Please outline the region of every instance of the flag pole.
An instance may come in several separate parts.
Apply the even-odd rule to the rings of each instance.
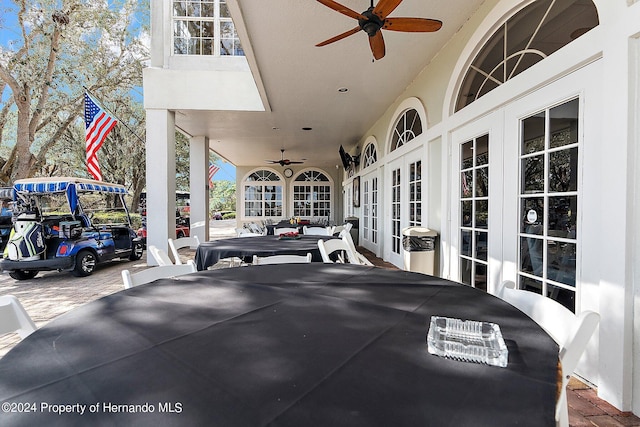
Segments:
[[[117,119],[118,123],[124,125],[126,129],[134,135],[137,139],[146,144],[146,141],[139,136],[123,121],[119,119],[115,113],[114,113],[109,109],[105,107],[103,102],[96,96],[85,86],[83,85],[84,90],[90,95],[91,95],[94,100],[97,101],[101,108],[105,110],[115,118]]]

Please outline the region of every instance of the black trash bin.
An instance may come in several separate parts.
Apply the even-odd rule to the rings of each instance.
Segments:
[[[434,275],[435,271],[435,242],[437,235],[435,231],[422,227],[408,227],[403,229],[402,236],[404,263],[404,269],[409,271],[422,273],[430,275]]]
[[[345,218],[345,223],[351,223],[352,227],[350,231],[351,236],[354,243],[357,247],[359,244],[359,218],[357,217],[349,217]]]

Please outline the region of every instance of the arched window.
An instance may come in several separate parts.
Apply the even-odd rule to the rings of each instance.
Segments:
[[[526,6],[505,22],[487,41],[468,68],[458,94],[455,111],[458,111],[555,52],[598,25],[599,21],[596,8],[591,0],[538,0]]]
[[[371,143],[370,143],[368,144],[367,144],[363,152],[363,159],[361,164],[363,165],[363,169],[368,167],[374,164],[377,160],[377,153],[375,144]]]
[[[322,217],[329,218],[331,210],[331,193],[332,185],[330,179],[322,172],[315,170],[302,171],[295,179],[293,187],[293,215],[303,217]]]
[[[414,109],[408,109],[398,119],[391,137],[391,146],[390,151],[393,151],[415,138],[422,133],[422,123],[418,111]]]
[[[283,217],[283,179],[275,172],[268,170],[257,170],[250,173],[245,179],[243,183],[243,199],[244,201],[243,214],[244,218],[269,217]]]

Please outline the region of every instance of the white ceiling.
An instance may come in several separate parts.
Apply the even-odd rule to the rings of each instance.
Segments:
[[[356,21],[313,0],[229,0],[238,32],[255,76],[260,76],[270,112],[182,111],[176,117],[176,125],[190,134],[209,136],[212,150],[237,166],[266,165],[265,159],[280,160],[280,148],[286,149],[285,157],[293,160],[308,159],[305,165],[330,167],[341,163],[338,152],[340,144],[350,151],[376,121],[467,20],[484,0],[404,0],[388,17],[416,17],[437,19],[443,22],[442,28],[436,33],[404,33],[383,30],[387,56],[374,62],[366,33],[361,32],[324,47],[314,47],[318,43],[356,27]],[[340,4],[361,13],[370,6],[370,0],[341,0]],[[342,87],[349,88],[345,94],[337,91]]]

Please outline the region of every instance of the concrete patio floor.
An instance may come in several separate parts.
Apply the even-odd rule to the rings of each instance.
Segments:
[[[19,299],[38,327],[42,327],[50,321],[72,309],[99,298],[123,290],[121,271],[126,268],[133,272],[147,268],[144,257],[138,261],[115,261],[98,267],[94,274],[85,278],[77,278],[68,273],[49,272],[40,274],[31,280],[15,281],[5,273],[0,274],[0,295],[14,295]],[[568,387],[569,418],[571,427],[640,427],[640,418],[630,413],[623,413],[597,397],[596,390],[576,378],[572,378]],[[235,236],[234,221],[213,221],[210,238],[215,239]],[[20,341],[16,334],[8,334],[0,337],[0,357],[4,356],[10,349]],[[378,267],[397,268],[382,260],[363,248],[358,249]],[[185,258],[193,255],[187,250],[180,250]],[[224,268],[224,263],[218,266]]]

